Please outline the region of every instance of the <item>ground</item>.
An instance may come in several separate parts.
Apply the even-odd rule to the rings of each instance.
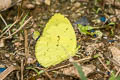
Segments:
[[[107,79],[113,80],[115,79],[113,75],[117,78],[120,74],[120,35],[120,17],[119,15],[120,11],[119,0],[90,0],[92,1],[86,0],[24,0],[19,2],[15,2],[14,0],[12,2],[13,5],[8,7],[5,9],[0,8],[1,13],[0,26],[0,69],[6,69],[6,71],[4,71],[0,70],[0,78],[4,79],[5,80],[80,80],[80,78],[79,74],[76,69],[70,61],[71,60],[66,60],[59,64],[46,69],[46,68],[42,67],[37,61],[35,55],[35,48],[36,40],[33,39],[33,32],[35,31],[39,31],[42,36],[42,34],[43,30],[49,19],[56,13],[60,13],[62,14],[69,19],[75,31],[77,39],[77,45],[80,45],[80,48],[79,48],[77,53],[76,54],[73,58],[75,62],[79,65],[81,65],[83,72],[84,70],[85,75],[88,79],[89,80],[109,80]],[[89,25],[93,27],[97,27],[97,29],[91,29],[95,31],[97,30],[101,32],[103,36],[98,36],[101,34],[95,35],[98,33],[94,33],[94,35],[91,35],[92,31],[88,29],[89,34],[82,34],[77,24],[76,23],[82,24]],[[84,16],[85,20],[81,18]],[[6,22],[7,24],[4,23]]]

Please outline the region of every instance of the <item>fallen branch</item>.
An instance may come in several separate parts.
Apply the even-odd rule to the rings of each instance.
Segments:
[[[18,29],[10,35],[7,37],[6,37],[2,39],[7,39],[11,37],[21,30],[32,18],[31,16],[29,19],[24,22],[25,23],[18,28],[20,29]]]
[[[0,80],[2,80],[6,78],[8,74],[9,74],[13,71],[15,70],[19,70],[20,68],[17,66],[15,66],[11,65],[11,66],[6,69],[6,70],[1,73],[0,74]]]

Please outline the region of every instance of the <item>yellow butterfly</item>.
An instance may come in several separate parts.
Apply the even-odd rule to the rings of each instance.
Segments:
[[[35,54],[38,61],[42,66],[47,67],[53,66],[60,63],[61,62],[71,57],[72,56],[74,56],[76,52],[75,53],[77,43],[76,38],[75,32],[69,20],[63,15],[59,13],[56,13],[49,21],[46,25],[43,31],[42,35],[38,40],[35,46]]]

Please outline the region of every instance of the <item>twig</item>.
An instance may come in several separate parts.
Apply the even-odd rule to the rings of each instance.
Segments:
[[[47,70],[47,71],[51,71],[56,70],[67,67],[68,66],[72,65],[72,63],[70,63],[65,65],[64,65],[56,68]],[[90,56],[82,59],[76,60],[74,61],[76,62],[82,62],[86,60],[89,60],[93,57]]]
[[[120,68],[120,63],[118,63],[115,59],[107,57],[113,64]]]
[[[26,20],[24,24],[20,26],[17,30],[7,37],[6,37],[2,39],[7,39],[11,37],[21,30],[32,18],[31,16],[28,20]]]
[[[99,57],[98,58],[98,59],[107,71],[111,72],[109,69],[106,65],[106,63],[105,65]]]
[[[1,73],[0,74],[0,80],[1,80],[5,79],[7,75],[11,73],[11,72],[15,70],[19,70],[20,68],[17,66],[15,66],[11,65],[11,66],[6,69],[6,70]]]
[[[0,13],[0,18],[1,18],[5,25],[6,26],[7,26],[7,22],[5,20]]]
[[[20,51],[24,50],[24,48],[20,48],[16,50],[13,54],[15,54],[19,52]]]
[[[20,79],[19,71],[16,72],[17,80],[21,80]]]
[[[114,17],[120,17],[120,15],[118,14],[114,15],[113,15],[108,18],[104,23],[102,26],[106,24],[108,21]]]
[[[20,20],[17,19],[7,30],[0,35],[0,38],[2,38],[4,34],[6,34],[16,23]]]
[[[7,23],[1,14],[0,15],[0,16],[6,27],[9,25]],[[9,34],[10,36],[10,32],[9,30]]]
[[[118,39],[120,39],[120,37],[116,35],[114,36]]]
[[[120,67],[118,71],[115,75],[116,78],[120,72]]]
[[[46,75],[47,75],[50,80],[54,80],[48,73],[46,70],[44,70]]]
[[[36,67],[37,69],[47,71],[48,72],[57,70],[63,68],[70,66],[74,65],[71,63],[70,63],[59,67],[58,67],[51,69],[46,69],[46,70],[43,68]],[[82,59],[76,60],[74,61],[77,62],[81,62],[86,61],[92,59],[92,57],[90,56],[87,57]],[[48,76],[47,73],[46,75]]]
[[[46,70],[48,71],[52,71],[56,70],[67,67],[73,64],[71,63],[58,67],[51,69]],[[77,62],[81,62],[86,61],[92,59],[92,57],[90,56],[87,57],[82,59],[76,60],[74,61]],[[37,69],[43,70],[43,68],[36,67],[39,68]]]
[[[1,39],[4,35],[5,34],[18,22],[21,18],[23,15],[22,13],[21,15],[18,19],[18,16],[16,20],[5,32],[3,32],[0,36]]]
[[[28,43],[28,37],[27,30],[25,28],[24,30],[25,42],[25,55],[27,60],[29,56]]]
[[[113,4],[115,7],[116,3],[116,0],[114,0]],[[114,13],[116,16],[116,12],[114,7]]]
[[[21,61],[21,80],[23,80],[23,75],[24,67],[23,58]]]

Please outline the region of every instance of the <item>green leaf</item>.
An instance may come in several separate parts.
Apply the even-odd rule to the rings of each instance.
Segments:
[[[7,24],[9,25],[5,26],[1,33],[2,33],[13,24]]]
[[[114,25],[115,27],[115,23],[113,22],[112,22],[107,25]]]
[[[82,70],[81,66],[80,66],[75,62],[73,62],[73,64],[77,70],[80,76],[81,80],[87,80],[87,78],[85,76],[83,71]]]
[[[60,63],[65,60],[72,56],[74,56],[76,53],[76,47],[77,45],[75,32],[70,22],[67,18],[62,15],[58,13],[53,16],[52,17],[46,25],[43,31],[42,35],[37,41],[35,48],[35,54],[38,61],[42,66],[47,67],[53,66]]]
[[[25,19],[27,18],[29,13],[27,13],[20,22],[20,24],[19,22],[20,26],[24,23]]]
[[[120,80],[120,76],[116,76],[118,77],[115,79]]]
[[[110,61],[107,60],[106,63],[106,65],[110,65]]]
[[[44,70],[40,70],[39,72],[36,68],[31,67],[27,67],[26,69],[30,69],[36,72],[38,76],[39,75],[41,74],[44,73]]]
[[[45,72],[44,70],[40,70],[38,73],[38,75],[39,75]]]
[[[87,31],[90,30],[95,29],[91,26],[84,26],[80,24],[78,24],[79,31],[83,34],[91,34],[91,33]]]
[[[34,31],[33,35],[33,39],[36,40],[39,38],[40,34],[38,31]]]
[[[101,55],[97,54],[92,57],[97,58]]]
[[[118,76],[116,77],[114,72],[112,72],[110,77],[109,80],[120,80],[120,76]]]
[[[97,30],[93,33],[95,34],[99,37],[97,38],[101,38],[103,35],[103,34],[100,30]]]
[[[113,73],[111,73],[111,76],[109,80],[116,80],[115,74]]]

